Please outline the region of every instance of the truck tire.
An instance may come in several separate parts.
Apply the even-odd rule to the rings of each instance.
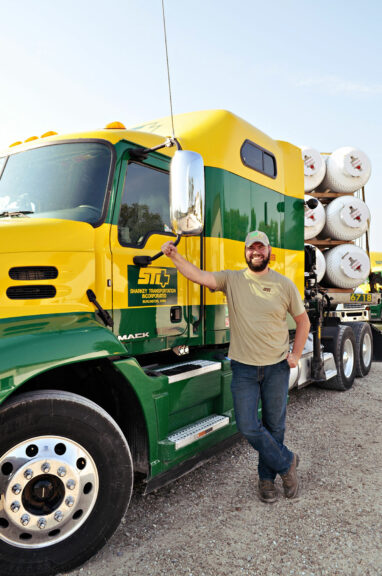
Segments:
[[[7,402],[0,411],[0,496],[3,507],[0,511],[0,569],[2,576],[46,576],[69,571],[83,563],[100,549],[117,528],[130,500],[133,482],[133,469],[130,451],[122,432],[112,418],[98,405],[79,395],[51,390],[22,394]]]
[[[367,375],[371,368],[373,356],[373,340],[371,328],[368,323],[364,322],[352,322],[354,323],[348,324],[352,329],[354,333],[356,345],[355,354],[356,372],[356,376],[363,377]]]
[[[340,325],[332,332],[333,336],[329,339],[323,339],[325,351],[333,353],[337,371],[337,375],[329,380],[319,384],[320,387],[339,391],[345,391],[351,388],[353,384],[356,372],[356,364],[355,360],[356,354],[356,346],[355,337],[352,329],[346,325]]]

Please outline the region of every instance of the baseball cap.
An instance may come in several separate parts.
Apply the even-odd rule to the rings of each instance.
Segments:
[[[258,242],[262,243],[265,247],[270,245],[269,240],[267,236],[264,232],[256,230],[254,231],[249,232],[245,240],[245,246],[248,247],[252,245],[253,243]]]

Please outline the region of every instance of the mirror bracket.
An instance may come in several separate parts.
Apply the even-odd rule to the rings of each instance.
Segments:
[[[183,150],[178,140],[175,138],[168,137],[165,142],[157,146],[150,148],[130,148],[126,151],[128,151],[131,159],[141,161],[146,159],[149,153],[162,149],[166,147],[168,148],[173,146],[177,146],[177,150]]]

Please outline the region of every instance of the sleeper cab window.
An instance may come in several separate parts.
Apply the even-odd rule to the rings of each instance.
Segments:
[[[250,141],[246,140],[243,144],[240,151],[242,161],[244,165],[263,174],[272,178],[276,178],[277,173],[276,160],[273,154]]]

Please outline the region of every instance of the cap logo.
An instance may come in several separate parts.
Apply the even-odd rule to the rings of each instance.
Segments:
[[[257,231],[255,231],[249,232],[245,240],[245,245],[248,247],[253,243],[257,241],[262,243],[266,246],[270,245],[269,244],[269,240],[267,236],[264,232],[255,230]]]

